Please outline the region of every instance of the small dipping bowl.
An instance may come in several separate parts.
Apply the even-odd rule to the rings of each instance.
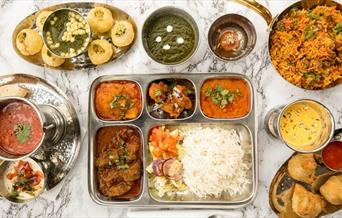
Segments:
[[[86,19],[78,11],[71,9],[63,8],[55,11],[48,16],[43,26],[43,38],[45,45],[52,54],[58,57],[63,58],[70,58],[75,57],[86,51],[89,44],[91,40],[91,33],[90,26]],[[78,25],[84,25],[81,27]]]
[[[267,114],[265,120],[266,130],[273,136],[279,139],[290,148],[295,151],[302,153],[310,153],[319,151],[329,144],[334,135],[335,124],[334,123],[334,119],[329,109],[319,102],[309,99],[300,99],[281,107],[273,109]]]
[[[256,40],[256,33],[254,25],[246,18],[240,15],[236,14],[227,14],[220,17],[213,22],[209,29],[208,34],[208,43],[211,51],[220,59],[224,61],[235,61],[247,55],[252,51],[255,46]]]
[[[144,49],[150,58],[158,63],[165,65],[176,65],[181,64],[189,60],[193,56],[197,49],[199,44],[199,32],[197,24],[190,14],[181,9],[169,6],[158,9],[148,16],[143,25],[142,32],[142,40]]]
[[[327,168],[333,171],[338,172],[342,172],[342,133],[338,136],[341,138],[332,141],[325,147],[321,150],[322,161]]]
[[[13,154],[0,147],[0,160],[10,161],[14,161],[18,160],[23,159],[30,156],[32,154],[39,149],[43,142],[45,137],[44,124],[45,117],[43,113],[41,113],[38,107],[30,101],[24,98],[16,97],[3,97],[5,98],[0,98],[0,109],[1,111],[8,105],[12,103],[22,103],[31,107],[35,112],[40,122],[40,124],[42,128],[42,134],[40,139],[35,146],[31,151],[24,154]]]
[[[19,165],[19,161],[6,161],[0,165],[0,195],[10,201],[14,203],[20,203],[20,204],[29,202],[39,197],[43,192],[45,188],[46,182],[46,178],[44,172],[41,167],[37,162],[30,158],[26,158],[21,161],[27,162],[29,163],[33,171],[39,171],[43,173],[44,177],[42,182],[37,185],[40,185],[39,189],[33,194],[34,195],[28,193],[22,192],[21,195],[18,192],[15,196],[11,189],[12,184],[10,183],[10,179],[6,177],[10,173],[11,173],[15,166]],[[12,183],[14,182],[13,180]]]

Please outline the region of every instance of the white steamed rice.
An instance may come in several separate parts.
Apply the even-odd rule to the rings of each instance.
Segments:
[[[183,143],[185,153],[181,158],[184,169],[184,180],[190,191],[199,197],[204,197],[213,196],[217,197],[224,192],[226,192],[231,196],[239,195],[246,192],[250,181],[248,177],[248,173],[250,164],[244,158],[245,152],[241,146],[240,138],[234,129],[225,129],[217,127],[210,128],[197,127],[191,128],[186,131]]]

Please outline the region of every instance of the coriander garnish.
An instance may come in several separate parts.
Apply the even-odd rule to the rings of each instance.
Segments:
[[[155,91],[155,97],[158,97],[162,95],[161,89],[160,91],[159,89]]]
[[[111,109],[114,109],[119,108],[121,110],[120,115],[120,116],[124,117],[126,112],[134,106],[134,102],[132,102],[130,97],[126,94],[117,94],[119,95],[115,95],[111,103],[110,104]]]
[[[238,89],[234,90],[236,91],[231,91],[227,89],[225,89],[221,86],[220,85],[216,85],[216,86],[213,90],[210,86],[207,90],[205,94],[206,97],[210,97],[211,101],[216,105],[219,105],[221,109],[225,108],[228,104],[228,103],[232,103],[235,99],[237,95],[238,97],[240,94],[240,90]]]
[[[23,123],[15,125],[14,129],[14,133],[18,141],[22,144],[26,143],[29,138],[30,138],[31,130],[31,126],[28,124]]]
[[[335,34],[337,35],[342,32],[342,22],[339,23],[338,22],[335,28]]]
[[[317,28],[313,28],[313,26],[311,25],[307,25],[304,29],[304,40],[307,40],[314,36],[315,34],[319,29]]]

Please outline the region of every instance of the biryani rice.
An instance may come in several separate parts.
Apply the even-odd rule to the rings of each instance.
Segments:
[[[342,77],[342,13],[334,6],[318,6],[311,10],[301,10],[294,8],[280,20],[276,23],[276,27],[271,38],[271,46],[270,51],[272,62],[280,74],[284,78],[294,85],[307,89],[321,89],[332,86]]]

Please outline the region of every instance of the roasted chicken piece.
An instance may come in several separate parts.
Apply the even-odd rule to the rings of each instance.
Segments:
[[[126,193],[132,189],[133,182],[129,182],[121,181],[117,183],[113,183],[112,181],[104,181],[101,177],[99,180],[99,188],[102,193],[108,197],[117,197],[122,195]]]
[[[192,102],[190,98],[188,97],[187,93],[187,89],[185,86],[177,85],[173,88],[171,95],[162,106],[162,110],[168,113],[169,113],[170,117],[175,118],[176,118],[182,113],[184,109],[191,109],[192,107]]]
[[[122,179],[120,170],[118,170],[115,168],[106,168],[108,169],[103,169],[99,171],[98,172],[98,177],[102,179],[101,180],[105,182],[117,181],[121,181],[124,179]]]
[[[288,163],[288,171],[290,176],[296,180],[310,184],[315,183],[313,182],[317,179],[316,178],[315,172],[317,167],[317,164],[314,158],[313,154],[297,154],[290,159]]]
[[[164,83],[162,81],[157,84],[158,83],[152,83],[149,89],[149,96],[157,103],[159,103],[165,100],[167,96],[168,86]]]
[[[117,197],[122,195],[126,193],[132,189],[132,183],[130,182],[121,182],[111,186],[107,191],[106,189],[106,195],[109,197]]]
[[[125,170],[121,170],[121,177],[122,177],[124,181],[129,182],[134,181],[140,178],[141,174],[141,172],[142,164],[140,160],[139,160],[134,163],[130,165],[129,164],[129,168]]]
[[[115,160],[118,160],[119,158],[119,153],[118,149],[111,148],[106,151],[99,154],[99,155],[96,159],[96,166],[99,167],[107,167],[113,164]]]
[[[342,203],[342,175],[337,175],[339,176],[331,176],[320,188],[320,192],[326,200],[330,203],[334,205],[341,205]]]
[[[101,170],[98,174],[99,177],[103,178],[103,181],[113,181],[111,180],[119,181],[123,181],[130,182],[139,179],[141,174],[141,169],[142,165],[140,160],[137,161],[133,163],[134,164],[129,165],[127,169],[123,169],[111,168]]]
[[[298,184],[296,184],[294,188],[292,199],[292,208],[295,213],[299,216],[303,218],[310,218],[317,217],[322,211],[325,205],[325,201],[317,194],[315,194],[305,189],[302,185]]]

